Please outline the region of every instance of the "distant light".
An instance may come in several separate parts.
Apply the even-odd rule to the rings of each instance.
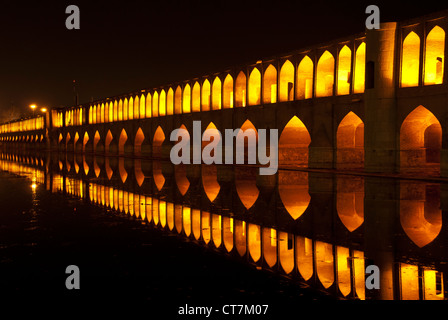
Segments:
[[[255,63],[260,64],[262,63],[262,60],[259,60]]]
[[[47,112],[47,109],[45,108],[41,108],[41,112]]]
[[[37,187],[37,184],[33,183],[31,186],[31,187],[34,191]]]
[[[37,106],[35,104],[31,104],[33,105],[30,105],[30,108],[34,110]]]

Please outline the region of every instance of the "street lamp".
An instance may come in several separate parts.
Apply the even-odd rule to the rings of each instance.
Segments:
[[[47,109],[45,108],[41,108],[41,112],[45,113],[46,111],[47,113]]]
[[[33,111],[33,118],[34,116],[34,110],[35,110],[37,106],[35,104],[31,104],[33,105],[30,105],[30,107]]]

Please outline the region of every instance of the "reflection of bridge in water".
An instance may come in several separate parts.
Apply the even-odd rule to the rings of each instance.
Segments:
[[[362,33],[249,64],[234,67],[224,71],[154,88],[148,88],[68,108],[53,109],[42,117],[3,124],[0,128],[0,139],[3,145],[14,148],[43,148],[101,155],[132,155],[166,159],[173,144],[168,138],[172,130],[183,127],[191,133],[193,120],[200,120],[203,126],[202,130],[216,128],[222,132],[227,128],[278,129],[280,134],[279,149],[280,166],[319,168],[346,168],[376,172],[420,171],[424,174],[439,174],[448,177],[448,157],[446,132],[448,113],[446,96],[447,76],[445,72],[445,32],[448,20],[447,11],[406,21],[383,24],[380,30],[368,30]]]
[[[445,229],[442,224],[442,212],[446,210],[446,190],[438,183],[309,172],[284,171],[272,176],[258,176],[256,168],[200,165],[175,166],[168,162],[116,157],[97,157],[69,154],[65,155],[49,154],[44,157],[20,156],[2,153],[0,168],[17,174],[25,174],[35,183],[44,185],[47,190],[83,200],[104,209],[108,213],[112,212],[141,220],[151,226],[180,235],[218,252],[235,257],[245,263],[285,276],[291,280],[303,283],[337,297],[367,299],[445,299],[446,251]],[[379,291],[365,289],[365,265],[377,264],[381,271],[381,287]]]

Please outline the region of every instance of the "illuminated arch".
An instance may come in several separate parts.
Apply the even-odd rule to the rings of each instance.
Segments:
[[[235,185],[236,191],[241,202],[246,209],[250,209],[255,203],[258,198],[259,194],[259,190],[256,184],[256,179],[258,168],[249,168],[235,167]]]
[[[203,83],[202,87],[201,98],[201,103],[202,111],[209,111],[210,109],[210,91],[211,85],[210,87],[210,82],[206,79]]]
[[[158,115],[161,116],[165,116],[166,114],[166,93],[164,89],[162,89],[159,96],[159,110]]]
[[[313,83],[314,65],[312,60],[307,56],[305,56],[298,65],[297,72],[296,91],[297,99],[307,99],[312,98],[313,90]]]
[[[366,52],[366,46],[364,42],[359,45],[355,55],[354,74],[354,85],[353,87],[354,93],[360,93],[364,92],[365,88],[365,72],[366,64],[365,66]]]
[[[134,113],[134,119],[140,119],[140,104],[138,95],[137,94],[134,98],[133,109],[134,107],[133,115]]]
[[[141,156],[142,154],[142,144],[145,139],[145,138],[144,134],[141,128],[139,127],[135,136],[134,143],[134,154],[137,156]]]
[[[76,153],[77,149],[77,143],[79,140],[79,136],[78,132],[76,132],[74,138],[74,150]],[[42,142],[42,138],[43,138],[42,136],[41,140]]]
[[[221,96],[222,86],[220,78],[217,76],[213,82],[212,89],[212,110],[220,110],[221,108]]]
[[[151,118],[152,116],[152,100],[151,93],[148,93],[146,97],[146,110],[145,112],[146,118]]]
[[[109,103],[106,103],[104,107],[104,122],[109,122]],[[77,112],[76,110],[75,113],[75,117],[77,113]]]
[[[165,135],[161,127],[159,126],[158,126],[155,132],[153,140],[153,157],[158,158],[162,157],[162,145],[165,139]]]
[[[128,110],[129,112],[128,105],[128,100],[126,97],[123,102],[123,120],[125,121],[129,119],[129,115]]]
[[[189,84],[186,84],[183,91],[182,108],[182,113],[190,113],[191,111],[191,88]]]
[[[232,77],[229,73],[224,80],[223,89],[223,109],[233,108],[234,93],[233,92],[233,79]]]
[[[123,103],[122,99],[120,99],[118,105],[118,121],[122,121],[124,120]]]
[[[181,164],[174,166],[174,173],[176,184],[181,195],[184,196],[187,192],[189,188],[190,184],[190,182],[187,177],[186,165],[182,164]]]
[[[218,134],[219,132],[219,130],[218,130],[213,122],[210,122],[209,124],[204,131],[204,133],[205,135],[205,132],[210,131],[210,134]],[[206,141],[202,140],[202,148],[201,150],[203,151],[205,147],[209,144],[215,140],[210,141]],[[202,155],[202,159],[204,160],[205,158],[207,161],[208,154],[206,155]],[[212,153],[209,155],[213,157],[215,155]]]
[[[159,115],[159,106],[158,108],[159,100],[159,95],[157,91],[156,90],[153,94],[152,103],[152,117],[158,117]]]
[[[292,63],[288,60],[286,60],[280,70],[279,79],[279,101],[283,102],[284,101],[294,101],[294,67]]]
[[[182,112],[182,90],[180,86],[177,86],[176,91],[175,89],[174,104],[174,113],[177,114],[181,114]]]
[[[425,53],[425,60],[424,70],[425,72],[424,81],[424,85],[439,84],[443,83],[444,66],[445,38],[445,32],[440,26],[435,26],[428,34],[426,38]]]
[[[340,123],[337,130],[337,151],[336,156],[338,168],[360,168],[364,167],[364,123],[355,113],[349,112]]]
[[[167,94],[167,115],[173,115],[174,113],[174,92],[172,88],[170,87]]]
[[[246,105],[246,89],[247,85],[246,76],[244,72],[240,71],[236,79],[235,84],[235,106],[238,107],[245,107]]]
[[[252,144],[252,146],[257,144],[258,140],[258,134],[257,130],[253,124],[250,120],[246,120],[242,125],[238,134],[236,138],[238,140],[242,138],[244,135],[244,163],[255,162],[256,160],[256,148],[249,148]],[[245,132],[248,130],[252,130],[247,133]]]
[[[440,207],[440,185],[425,183],[418,183],[410,181],[400,181],[400,222],[403,229],[407,236],[420,248],[425,246],[434,241],[440,233],[442,226],[442,211]]]
[[[351,71],[351,59],[352,59],[351,55],[352,53],[348,46],[344,45],[342,49],[339,52],[338,60],[337,79],[337,95],[346,95],[350,93],[351,75],[350,77]]]
[[[261,88],[261,74],[258,68],[254,68],[250,74],[249,76],[248,89],[248,105],[259,105],[261,100],[260,98]]]
[[[329,52],[325,51],[321,56],[317,64],[316,85],[316,97],[324,97],[333,95],[334,75],[334,59],[333,55]]]
[[[291,217],[296,220],[305,212],[309,205],[311,198],[309,193],[308,174],[307,172],[303,172],[293,171],[294,172],[280,170],[278,174],[278,191],[282,202],[285,208]]]
[[[128,137],[127,133],[125,129],[121,129],[123,130],[121,131],[118,143],[118,153],[120,156],[124,155],[125,151],[125,144],[128,139]]]
[[[409,168],[414,167],[424,168],[428,164],[440,164],[440,155],[442,135],[442,129],[439,121],[429,110],[422,106],[419,106],[410,113],[403,122],[400,131],[400,162],[401,168]]]
[[[114,100],[113,109],[113,114],[111,118],[114,122],[118,121],[118,101],[116,100]]]
[[[417,86],[419,82],[419,70],[420,48],[420,39],[418,35],[414,32],[410,32],[406,37],[403,42],[402,54],[401,77],[401,87],[408,87]]]
[[[143,93],[140,98],[139,109],[139,113],[140,119],[141,119],[145,118],[146,114],[146,106],[145,97]]]
[[[278,147],[278,159],[279,165],[291,165],[303,167],[308,166],[309,153],[308,148],[311,141],[311,138],[307,129],[301,120],[295,116],[286,124],[280,136]]]
[[[277,101],[277,71],[275,67],[274,67],[271,63],[265,71],[264,70],[263,83],[263,102],[266,103],[276,103]]]
[[[133,120],[134,118],[134,101],[133,97],[131,97],[129,98],[128,107],[128,118],[129,120]]]
[[[364,223],[364,199],[365,195],[364,188],[364,179],[361,177],[351,177],[349,178],[341,176],[343,177],[337,177],[336,186],[336,205],[338,216],[341,221],[348,231],[352,232],[359,228]]]
[[[201,89],[200,88],[200,84],[196,81],[194,85],[193,84],[192,95],[192,112],[200,112],[201,110],[201,104],[200,93]]]
[[[93,119],[91,120],[93,120],[92,123],[94,124],[98,123],[97,120],[97,105],[94,105],[92,112]]]

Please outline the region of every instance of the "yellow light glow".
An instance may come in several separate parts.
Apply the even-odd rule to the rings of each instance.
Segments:
[[[403,42],[402,60],[401,73],[401,87],[408,87],[417,86],[419,81],[419,68],[420,46],[420,39],[418,35],[414,32],[410,32]]]

